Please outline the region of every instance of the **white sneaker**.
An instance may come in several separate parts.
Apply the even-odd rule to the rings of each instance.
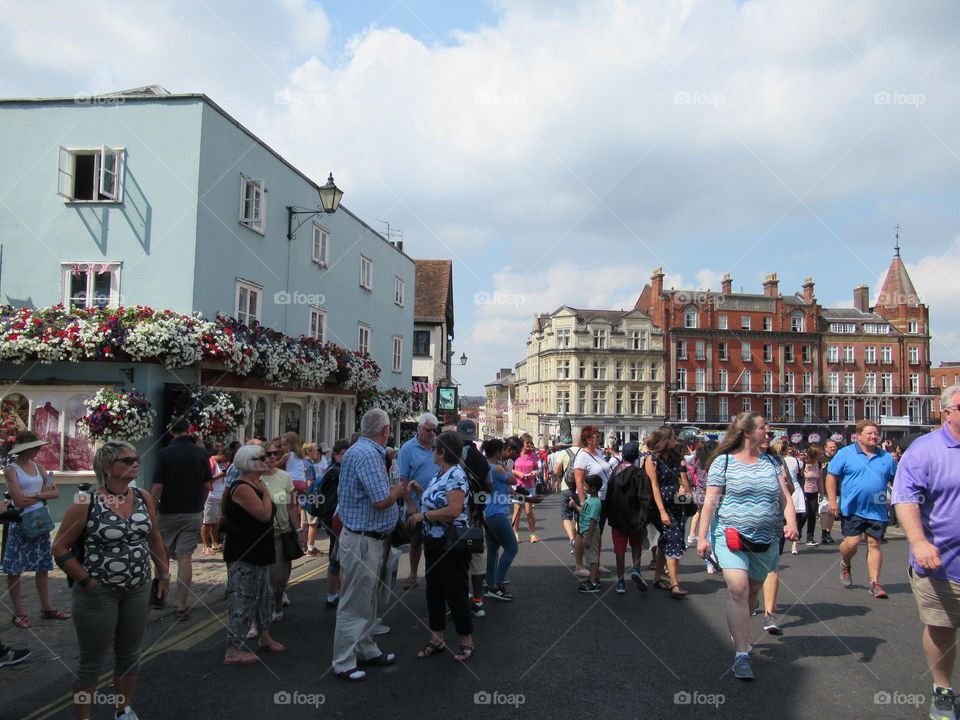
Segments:
[[[691,535],[687,537],[686,542],[687,546],[692,546],[696,545],[697,541],[697,537],[695,535]]]
[[[590,576],[590,571],[585,568],[584,569],[578,570],[575,571],[575,575],[578,577],[582,578],[586,578]]]
[[[255,626],[251,626],[244,637],[248,640],[256,639],[259,634]]]
[[[284,592],[282,598],[282,607],[286,607],[291,605],[291,603],[288,596],[286,592]]]
[[[125,706],[123,713],[115,716],[119,720],[139,720],[138,716],[133,709],[129,706]]]
[[[388,634],[392,629],[388,626],[378,623],[375,627],[373,632],[374,636],[379,636]]]

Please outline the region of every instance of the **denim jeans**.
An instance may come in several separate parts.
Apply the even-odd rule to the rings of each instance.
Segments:
[[[518,552],[518,545],[508,514],[498,514],[485,517],[485,523],[486,527],[485,538],[487,549],[487,564],[486,577],[488,588],[503,584],[510,567]],[[498,562],[498,552],[502,549]]]

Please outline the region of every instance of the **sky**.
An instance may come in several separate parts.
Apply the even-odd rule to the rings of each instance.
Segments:
[[[783,294],[795,292],[812,275],[821,305],[851,307],[853,286],[869,284],[874,298],[893,254],[894,226],[902,225],[901,252],[919,294],[931,311],[933,361],[960,360],[960,327],[950,314],[957,307],[960,252],[960,6],[953,2],[907,3],[879,0],[785,2],[524,0],[479,2],[277,0],[259,3],[200,0],[118,3],[0,1],[0,97],[73,96],[158,84],[175,93],[203,92],[318,183],[332,170],[347,207],[375,227],[402,231],[406,253],[416,258],[451,258],[454,264],[455,354],[470,358],[453,372],[463,394],[481,394],[498,370],[522,360],[533,317],[566,306],[599,309],[631,309],[655,267],[663,267],[666,287],[718,290],[722,273],[731,272],[735,290],[760,293],[764,276],[776,271]]]

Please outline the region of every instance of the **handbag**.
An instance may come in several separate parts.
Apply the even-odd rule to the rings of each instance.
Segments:
[[[300,544],[297,531],[293,529],[291,523],[291,530],[283,531],[280,535],[283,559],[287,561],[292,561],[301,558],[305,554]]]
[[[411,544],[411,536],[408,528],[403,518],[400,518],[390,535],[390,546],[393,548],[400,548],[400,547]]]
[[[54,528],[54,523],[45,505],[38,509],[22,515],[21,526],[22,534],[31,541],[39,539],[45,535],[48,535]]]
[[[673,503],[674,505],[681,510],[681,517],[692,517],[697,513],[697,509],[693,495],[689,493],[684,494],[678,493],[674,494]]]
[[[446,552],[459,552],[484,553],[484,532],[482,526],[467,526],[463,527],[451,526],[446,529],[444,536]]]

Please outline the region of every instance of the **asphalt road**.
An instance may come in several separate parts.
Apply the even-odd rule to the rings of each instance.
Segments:
[[[415,654],[428,637],[422,584],[399,598],[384,619],[393,631],[381,639],[381,649],[400,653],[397,666],[369,671],[366,683],[346,684],[329,672],[335,614],[323,606],[324,581],[320,562],[304,565],[289,593],[293,604],[273,633],[289,650],[250,667],[223,667],[224,631],[216,615],[226,608],[221,597],[209,602],[209,615],[178,635],[167,633],[158,645],[156,629],[147,641],[152,650],[142,670],[135,706],[140,718],[359,718],[415,717],[427,720],[452,717],[543,718],[600,716],[614,720],[638,718],[916,718],[924,717],[932,686],[920,648],[920,627],[906,575],[907,544],[895,531],[884,548],[885,568],[881,579],[891,598],[876,601],[866,592],[864,556],[854,560],[854,589],[839,586],[837,546],[802,547],[800,556],[783,556],[779,608],[784,635],[778,638],[763,633],[759,616],[752,619],[755,683],[737,682],[729,671],[733,653],[724,618],[727,593],[719,575],[707,575],[692,548],[682,564],[682,581],[691,594],[684,600],[673,600],[663,591],[638,592],[630,583],[626,595],[617,595],[609,579],[598,596],[578,594],[567,544],[560,528],[556,496],[537,507],[542,543],[523,542],[512,572],[514,603],[486,602],[487,616],[476,620],[476,656],[466,665],[455,664],[449,655],[419,661]],[[64,706],[70,676],[48,672],[21,677],[36,685],[36,692],[0,707],[1,718],[74,717]],[[605,547],[603,563],[614,567],[612,552]],[[104,706],[93,717],[113,717]],[[451,625],[447,641],[456,642]]]

